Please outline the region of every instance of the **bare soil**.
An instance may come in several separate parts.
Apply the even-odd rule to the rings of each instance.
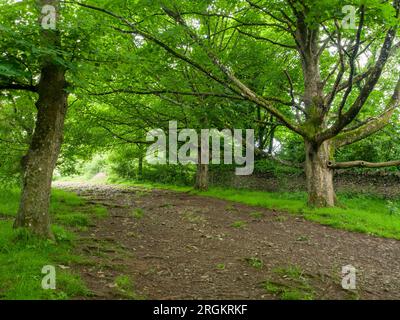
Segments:
[[[81,274],[88,287],[94,293],[89,299],[115,299],[134,298],[157,299],[280,299],[279,294],[268,292],[263,284],[267,281],[295,288],[299,284],[289,276],[276,271],[294,268],[301,271],[301,281],[310,287],[315,299],[400,299],[400,241],[339,230],[308,221],[298,216],[216,199],[163,190],[147,190],[139,188],[71,183],[58,183],[56,187],[71,190],[93,203],[105,205],[111,214],[108,218],[98,219],[85,232],[81,232],[76,250],[87,259],[88,263],[74,266],[75,270]],[[344,290],[341,285],[342,266],[351,265],[357,269],[357,289],[352,291]],[[134,281],[134,295],[118,289],[114,280],[121,275],[128,276]]]

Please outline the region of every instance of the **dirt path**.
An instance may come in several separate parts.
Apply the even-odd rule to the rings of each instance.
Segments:
[[[314,299],[400,299],[400,242],[326,227],[291,215],[225,201],[162,190],[148,190],[108,186],[63,183],[56,186],[74,191],[93,202],[107,205],[111,217],[98,221],[85,232],[81,232],[81,238],[78,243],[78,250],[92,262],[87,265],[76,267],[94,294],[94,299],[109,299],[130,298],[116,289],[115,278],[121,275],[126,275],[133,279],[136,295],[151,299],[277,299],[284,290],[311,293]],[[351,292],[341,289],[341,267],[350,264],[357,268],[357,290]],[[269,292],[263,287],[266,280],[269,284]]]

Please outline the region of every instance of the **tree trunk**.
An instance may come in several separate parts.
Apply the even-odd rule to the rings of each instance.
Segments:
[[[66,91],[67,83],[65,78],[66,68],[55,61],[53,55],[43,56],[40,79],[37,87],[38,99],[36,103],[37,115],[34,132],[28,152],[24,159],[24,171],[20,204],[16,219],[14,223],[14,228],[25,227],[33,233],[42,237],[51,237],[49,210],[50,202],[52,177],[60,151],[63,138],[64,121],[67,109],[67,101],[68,95]],[[52,29],[43,28],[41,32],[41,40],[45,48],[51,47],[61,49],[61,36],[55,25]],[[52,5],[58,13],[59,7],[59,0],[37,0],[39,10],[45,5]],[[39,21],[40,25],[43,17]]]
[[[203,191],[207,191],[208,189],[208,177],[209,161],[203,161],[202,153],[203,151],[202,146],[204,142],[203,140],[202,142],[202,136],[200,132],[198,132],[199,137],[198,144],[198,152],[197,156],[198,158],[196,175],[195,188],[197,190]],[[207,119],[206,118],[201,121],[206,124],[208,123]],[[201,163],[204,162],[206,163]]]
[[[66,91],[67,83],[65,79],[65,75],[66,69],[55,61],[51,56],[43,58],[41,74],[37,90],[39,97],[36,103],[37,115],[35,129],[29,149],[24,161],[24,170],[21,199],[17,217],[14,224],[14,228],[25,227],[40,236],[47,237],[51,236],[50,225],[49,211],[51,188],[51,181],[53,176],[53,172],[60,152],[63,135],[64,121],[67,108],[67,99],[68,95]],[[55,30],[43,30],[41,34],[43,45],[60,48],[61,44],[61,37],[59,32]],[[58,8],[59,0],[37,0],[40,9],[46,3]]]
[[[270,155],[274,154],[273,153],[274,148],[274,144],[275,132],[276,128],[273,124],[270,132],[269,142],[268,153]]]
[[[317,146],[309,141],[305,141],[306,160],[305,165],[305,170],[307,182],[308,198],[308,205],[316,207],[334,207],[336,202],[336,197],[333,184],[333,170],[328,167],[328,162],[330,161],[331,151],[331,147],[329,141],[325,141],[321,146]]]
[[[197,166],[196,178],[195,189],[197,190],[204,191],[208,190],[208,164],[202,164],[198,163]]]
[[[25,163],[22,192],[19,210],[14,225],[15,228],[22,227],[26,227],[35,234],[45,237],[51,237],[49,211],[52,177],[60,151],[63,137],[63,129],[67,106],[67,99],[65,75],[65,68],[50,63],[42,69],[41,77],[38,87],[38,91],[39,97],[36,103],[37,110],[38,110],[35,130],[29,150],[25,158]]]
[[[137,178],[140,180],[142,180],[143,174],[143,155],[140,155],[138,159],[138,173]]]

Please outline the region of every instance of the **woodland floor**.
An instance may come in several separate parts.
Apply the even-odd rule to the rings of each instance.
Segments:
[[[298,216],[216,199],[163,190],[149,190],[137,188],[62,182],[55,186],[72,191],[94,203],[106,206],[110,214],[108,218],[98,219],[85,232],[80,232],[76,250],[92,262],[86,265],[78,265],[74,268],[82,277],[93,294],[89,299],[117,299],[134,297],[122,294],[115,287],[115,279],[123,274],[133,280],[135,296],[147,299],[280,299],[285,290],[310,293],[314,299],[400,299],[400,241],[339,230],[305,220]],[[341,288],[341,267],[350,264],[357,268],[357,291],[346,291]],[[269,282],[269,291],[265,289],[264,283]]]

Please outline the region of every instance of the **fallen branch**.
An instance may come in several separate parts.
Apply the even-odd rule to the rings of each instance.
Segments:
[[[329,161],[328,163],[328,167],[332,169],[338,169],[353,168],[357,167],[366,168],[379,168],[395,166],[400,166],[400,160],[396,160],[394,161],[384,162],[374,163],[363,161],[359,161],[341,162],[337,163]]]

